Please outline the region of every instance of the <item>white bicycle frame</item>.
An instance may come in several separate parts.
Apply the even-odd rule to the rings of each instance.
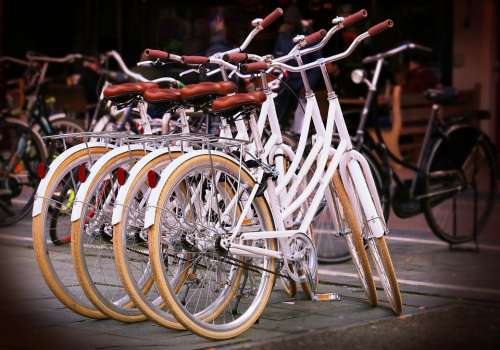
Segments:
[[[326,128],[323,124],[315,96],[312,92],[308,93],[303,126],[299,144],[289,169],[284,176],[279,176],[276,186],[271,178],[267,180],[266,196],[276,225],[277,231],[241,232],[244,220],[251,209],[251,203],[257,192],[255,187],[251,192],[247,203],[244,207],[230,238],[222,240],[221,244],[234,254],[283,258],[284,251],[278,252],[242,244],[246,241],[277,238],[281,240],[288,238],[297,233],[305,233],[312,222],[335,172],[339,170],[351,202],[358,210],[362,210],[366,219],[368,232],[366,238],[380,237],[386,233],[386,225],[375,184],[368,165],[363,156],[353,149],[351,141],[337,96],[333,90],[326,70],[325,63],[340,59],[348,55],[360,41],[369,36],[363,32],[345,53],[320,60],[311,64],[294,67],[288,70],[302,72],[320,66],[327,87],[329,107]],[[283,152],[281,133],[276,115],[273,98],[270,91],[266,88],[267,100],[262,109],[257,123],[252,115],[250,121],[252,136],[255,141],[257,154],[261,154],[261,161],[268,161],[268,154],[278,154]],[[292,214],[303,205],[316,188],[316,193],[306,211],[299,230],[285,230],[286,224]],[[317,133],[310,153],[305,159],[297,176],[295,172],[302,159],[312,119]],[[266,115],[270,125],[272,135],[268,143],[264,146],[260,143],[261,126],[265,123],[264,115]],[[316,170],[300,195],[296,195],[298,188],[316,161]],[[331,146],[334,128],[336,128],[340,138],[337,148]],[[262,181],[264,173],[261,169],[257,178]],[[284,169],[283,163],[278,163],[280,174]],[[276,65],[286,66],[277,62]],[[288,191],[285,187],[290,184]],[[226,211],[233,209],[229,206]]]

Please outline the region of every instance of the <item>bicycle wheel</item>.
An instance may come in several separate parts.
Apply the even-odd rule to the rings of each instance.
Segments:
[[[39,181],[37,170],[38,165],[46,160],[47,156],[47,152],[42,140],[39,135],[33,132],[29,127],[20,121],[9,118],[0,121],[0,216],[0,226],[6,226],[14,224],[26,216],[30,211],[33,203],[34,197]]]
[[[98,160],[92,167],[91,173],[84,186],[80,187],[76,197],[79,205],[74,207],[72,217],[77,211],[79,215],[78,219],[73,218],[71,226],[71,247],[75,268],[80,285],[91,302],[101,311],[108,316],[124,322],[135,322],[145,320],[145,316],[134,304],[125,290],[117,273],[113,254],[111,216],[117,193],[131,167],[141,158],[149,152],[141,145],[132,145],[117,148]],[[154,281],[151,275],[144,288],[149,289]]]
[[[167,152],[160,150],[151,153],[139,161],[130,172],[130,176],[126,184],[120,188],[117,198],[117,202],[113,214],[114,218],[119,211],[119,222],[113,224],[113,247],[116,266],[123,285],[134,303],[144,314],[157,323],[167,328],[180,329],[184,328],[166,308],[157,290],[156,285],[146,288],[145,287],[151,277],[151,267],[148,246],[148,236],[144,228],[144,217],[146,206],[152,187],[156,186],[156,179],[147,179],[157,175],[174,159],[181,155],[181,152]]]
[[[363,224],[362,227],[363,237],[367,243],[369,252],[378,274],[382,286],[386,296],[393,311],[396,315],[402,314],[402,300],[398,283],[395,271],[389,251],[384,236],[376,237],[371,230],[369,222],[364,210],[365,206],[373,206],[372,211],[376,211],[372,197],[368,197],[373,202],[362,204],[358,193],[370,193],[366,180],[354,182],[351,175],[349,173],[349,181],[351,181],[353,192],[354,207],[357,213],[358,221]],[[364,177],[358,163],[350,164],[349,171],[355,171]]]
[[[472,240],[482,232],[491,214],[495,203],[496,187],[496,160],[492,145],[487,136],[475,128],[466,126],[453,127],[444,138],[437,141],[431,151],[425,167],[426,172],[424,190],[425,198],[422,202],[425,215],[428,223],[434,233],[443,240],[452,243],[464,243]]]
[[[351,249],[348,245],[348,241],[339,235],[339,223],[335,219],[338,214],[327,202],[325,197],[325,203],[314,220],[311,229],[317,251],[318,261],[321,263],[341,263],[347,261],[352,258]],[[364,155],[367,160],[370,167],[381,202],[385,218],[387,221],[390,211],[390,197],[389,186],[385,184],[381,169],[378,161],[373,158],[366,150],[362,150]],[[335,193],[334,189],[330,189],[331,193]]]
[[[88,168],[99,158],[110,150],[106,146],[89,144],[89,147],[75,147],[76,151],[69,149],[59,157],[64,160],[53,171],[49,171],[37,193],[37,199],[34,208],[32,228],[33,245],[35,256],[43,277],[54,295],[66,306],[73,311],[84,316],[94,318],[105,318],[105,316],[93,306],[85,295],[78,282],[73,265],[70,246],[70,214],[75,201],[71,193],[76,193],[81,183],[78,175],[79,169]]]
[[[381,237],[368,239],[368,249],[374,263],[381,283],[393,311],[397,315],[401,315],[403,307],[399,286],[394,268],[387,244],[386,245],[385,237]]]
[[[343,218],[350,228],[350,232],[347,232],[345,236],[346,242],[352,258],[355,267],[370,305],[375,306],[377,305],[377,297],[375,285],[372,274],[362,235],[361,229],[341,179],[337,171],[333,178],[334,189],[340,202],[342,209]]]
[[[249,194],[256,183],[249,173],[235,161],[225,156],[212,152],[211,156],[202,151],[182,156],[173,161],[162,175],[162,183],[151,196],[148,204],[153,208],[154,223],[149,229],[149,247],[151,260],[157,286],[169,309],[186,328],[199,335],[211,339],[227,339],[237,336],[252,326],[262,313],[270,297],[275,280],[276,260],[267,256],[233,255],[221,245],[222,239],[231,234],[231,229],[237,221],[236,208],[244,208]],[[264,197],[260,196],[254,199],[244,221],[243,231],[273,230],[273,222],[270,210]],[[252,240],[253,247],[277,250],[275,239]],[[235,196],[227,195],[234,192]]]

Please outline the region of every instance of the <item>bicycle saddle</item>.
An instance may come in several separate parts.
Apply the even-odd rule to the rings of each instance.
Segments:
[[[458,90],[452,87],[442,87],[444,88],[430,89],[426,90],[424,96],[430,101],[442,105],[447,105],[456,103],[459,95]]]
[[[106,98],[112,98],[121,97],[127,95],[141,95],[148,89],[154,88],[158,88],[158,84],[154,83],[144,82],[142,83],[127,83],[111,85],[104,89],[103,93]]]
[[[207,96],[212,95],[226,95],[237,91],[237,86],[233,82],[227,81],[221,82],[202,82],[202,83],[186,85],[185,87],[181,89],[181,95],[184,100],[189,100]]]
[[[214,100],[212,104],[212,108],[214,112],[229,112],[246,105],[260,105],[266,100],[266,96],[261,90],[256,92],[244,93],[240,93],[230,96],[221,97]]]
[[[153,88],[145,91],[143,95],[145,101],[152,103],[173,102],[181,101],[181,94],[180,89],[166,88]]]

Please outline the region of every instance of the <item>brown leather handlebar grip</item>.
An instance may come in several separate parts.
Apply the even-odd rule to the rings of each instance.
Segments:
[[[344,27],[346,27],[355,23],[367,17],[369,15],[368,14],[367,10],[363,9],[359,11],[344,18],[343,22],[342,23]]]
[[[143,59],[141,60],[161,59],[168,59],[169,57],[169,53],[165,51],[153,49],[145,49],[141,57]]]
[[[204,64],[209,63],[209,58],[204,56],[182,56],[182,62],[186,64]]]
[[[246,53],[238,52],[236,53],[229,53],[224,55],[223,58],[226,61],[235,63],[239,63],[247,60],[248,59],[248,55]]]
[[[263,19],[260,25],[262,28],[263,29],[270,25],[271,24],[276,20],[283,14],[283,10],[280,8],[276,8],[276,9]]]
[[[258,61],[260,62],[255,62],[241,65],[241,71],[244,73],[251,73],[265,70],[268,68],[268,64],[264,61]]]
[[[304,41],[306,45],[310,45],[315,44],[315,43],[320,41],[326,36],[327,32],[325,29],[322,29],[318,31],[309,35],[304,38]]]
[[[394,22],[390,19],[388,19],[375,25],[368,29],[368,34],[369,32],[370,36],[373,36],[380,33],[381,32],[394,26]]]

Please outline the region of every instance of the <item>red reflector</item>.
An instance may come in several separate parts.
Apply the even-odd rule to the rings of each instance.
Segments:
[[[40,179],[42,179],[46,176],[47,168],[45,163],[44,162],[40,162],[37,167],[37,174]]]
[[[147,179],[148,181],[148,186],[151,188],[157,187],[156,186],[158,182],[159,176],[155,171],[151,170],[148,173]]]
[[[115,174],[116,177],[118,182],[121,186],[125,184],[127,176],[126,170],[120,167],[116,169]]]
[[[86,167],[86,164],[81,164],[78,169],[78,178],[79,182],[84,183],[88,175],[88,171]]]

